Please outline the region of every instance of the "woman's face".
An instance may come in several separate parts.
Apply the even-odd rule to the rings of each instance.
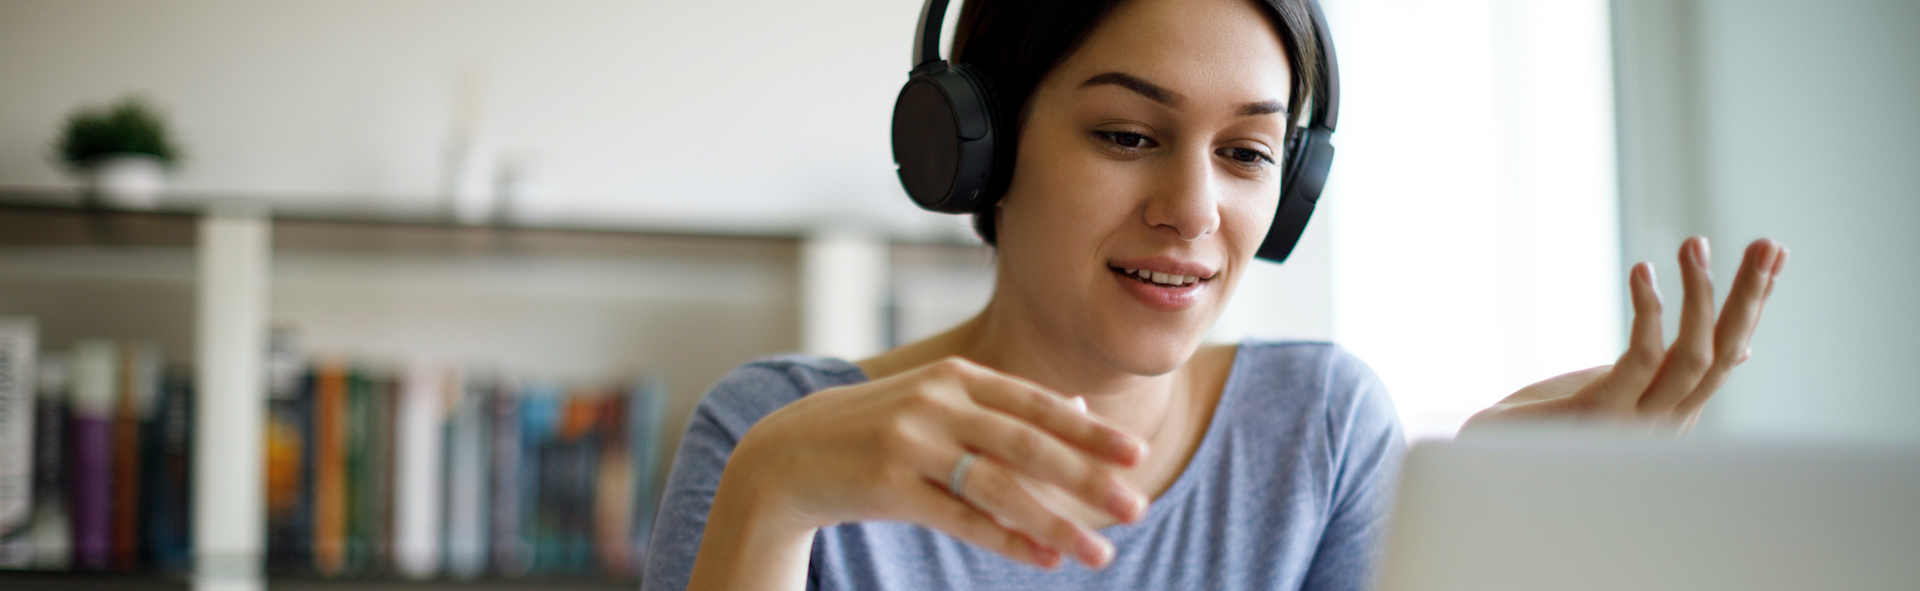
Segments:
[[[1265,235],[1278,203],[1290,73],[1280,37],[1260,8],[1246,0],[1135,0],[1122,5],[1093,31],[1084,44],[1041,81],[1030,101],[1030,112],[1020,135],[1015,173],[998,215],[1000,297],[1015,299],[1045,334],[1136,375],[1160,375],[1188,360],[1218,316]]]

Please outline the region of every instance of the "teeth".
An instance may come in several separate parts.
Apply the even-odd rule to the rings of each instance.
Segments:
[[[1198,277],[1194,276],[1174,275],[1150,271],[1142,269],[1122,269],[1123,274],[1132,275],[1157,284],[1172,286],[1184,286],[1198,282]]]

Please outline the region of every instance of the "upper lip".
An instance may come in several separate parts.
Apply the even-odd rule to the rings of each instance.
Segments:
[[[1108,266],[1121,269],[1144,270],[1151,272],[1195,277],[1201,280],[1208,280],[1214,277],[1217,272],[1215,267],[1200,262],[1164,256],[1111,260]]]

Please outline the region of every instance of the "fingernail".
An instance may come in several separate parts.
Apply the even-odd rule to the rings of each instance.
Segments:
[[[1105,565],[1111,557],[1112,548],[1109,543],[1091,534],[1081,535],[1076,545],[1076,553],[1086,564],[1097,567]]]
[[[1041,545],[1037,543],[1030,542],[1033,557],[1037,563],[1046,568],[1052,568],[1058,565],[1061,559],[1060,552],[1049,547]]]
[[[1085,399],[1080,396],[1075,396],[1070,398],[1071,402],[1076,409],[1083,414],[1088,413],[1088,407]]]
[[[1710,246],[1707,238],[1701,236],[1696,243],[1696,254],[1698,263],[1704,267],[1710,265]]]
[[[1109,488],[1106,498],[1107,511],[1124,521],[1130,521],[1138,516],[1143,509],[1144,501],[1136,494],[1128,490],[1123,485],[1113,484]]]
[[[1122,436],[1114,439],[1112,443],[1113,455],[1128,463],[1136,463],[1144,459],[1147,453],[1146,446],[1130,437]]]

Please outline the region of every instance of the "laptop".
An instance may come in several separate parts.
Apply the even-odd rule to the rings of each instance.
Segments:
[[[1649,441],[1605,436],[1570,436],[1533,433],[1418,444],[1407,455],[1379,581],[1384,591],[1497,590],[1920,590],[1920,449],[1813,444]]]

